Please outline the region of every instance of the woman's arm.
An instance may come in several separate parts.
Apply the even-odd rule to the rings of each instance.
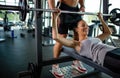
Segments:
[[[60,11],[55,11],[57,12],[52,14],[53,15],[52,20],[53,24],[52,22],[53,26],[52,24],[52,38],[56,41],[57,41],[66,46],[71,47],[73,48],[74,46],[74,41],[73,40],[69,40],[65,38],[59,37],[57,25],[57,21],[58,23],[57,19],[59,19],[59,13],[56,13]],[[56,10],[58,9],[55,9],[55,0],[48,0],[48,4],[50,9],[54,9]]]
[[[64,45],[68,47],[75,48],[76,46],[77,45],[81,42],[73,40],[72,40],[64,38],[59,36],[58,32],[57,23],[57,19],[59,16],[58,12],[56,15],[58,16],[54,16],[53,20],[51,21],[53,21],[52,30],[52,36],[55,41],[59,42]]]
[[[98,13],[98,17],[102,24],[102,32],[104,32],[96,37],[100,39],[103,41],[111,35],[111,32],[108,26],[105,22],[102,16],[101,17],[101,13]]]

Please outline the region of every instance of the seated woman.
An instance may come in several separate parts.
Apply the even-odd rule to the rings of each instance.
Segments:
[[[102,15],[101,13],[97,13],[99,14],[97,15],[102,24],[102,26],[103,30],[101,34],[94,38],[89,38],[88,35],[89,28],[87,24],[84,20],[82,20],[79,22],[78,23],[77,27],[74,28],[74,30],[78,33],[79,41],[72,40],[64,38],[61,38],[58,34],[56,20],[57,22],[57,18],[56,16],[53,20],[53,30],[54,32],[53,39],[59,42],[68,47],[74,48],[78,54],[86,57],[89,58],[95,62],[102,66],[104,66],[114,72],[120,74],[120,70],[119,72],[120,68],[120,48],[119,48],[112,46],[102,43],[102,41],[103,41],[111,35],[111,32],[107,25],[103,19]],[[113,54],[118,53],[118,55],[119,57],[117,57]],[[112,57],[111,54],[111,53],[113,53]],[[59,13],[55,13],[58,14],[59,16]]]

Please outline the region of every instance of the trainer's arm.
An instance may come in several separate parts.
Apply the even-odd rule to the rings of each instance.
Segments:
[[[80,6],[80,11],[85,12],[85,0],[79,0]]]
[[[85,4],[85,0],[79,0],[79,2],[81,7],[85,7],[84,2]]]
[[[50,9],[54,9],[55,7],[55,0],[48,0],[48,5]]]
[[[103,33],[97,36],[99,38],[103,41],[111,35],[111,32],[108,26],[105,22],[102,16],[101,17],[101,13],[98,13],[98,17],[102,24],[102,31]]]

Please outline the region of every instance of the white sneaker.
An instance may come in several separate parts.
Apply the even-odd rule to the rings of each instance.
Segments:
[[[73,62],[73,63],[72,67],[78,71],[82,73],[85,73],[87,71],[85,67],[83,66],[81,62]]]
[[[53,75],[57,78],[64,78],[64,75],[61,71],[58,65],[53,65],[52,67],[52,71]]]

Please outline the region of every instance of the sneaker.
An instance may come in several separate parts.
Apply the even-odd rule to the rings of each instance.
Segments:
[[[57,78],[64,78],[64,75],[61,71],[58,65],[53,65],[52,68],[52,74]]]
[[[85,67],[83,66],[81,62],[74,63],[73,61],[72,67],[81,73],[85,73],[87,71]]]

